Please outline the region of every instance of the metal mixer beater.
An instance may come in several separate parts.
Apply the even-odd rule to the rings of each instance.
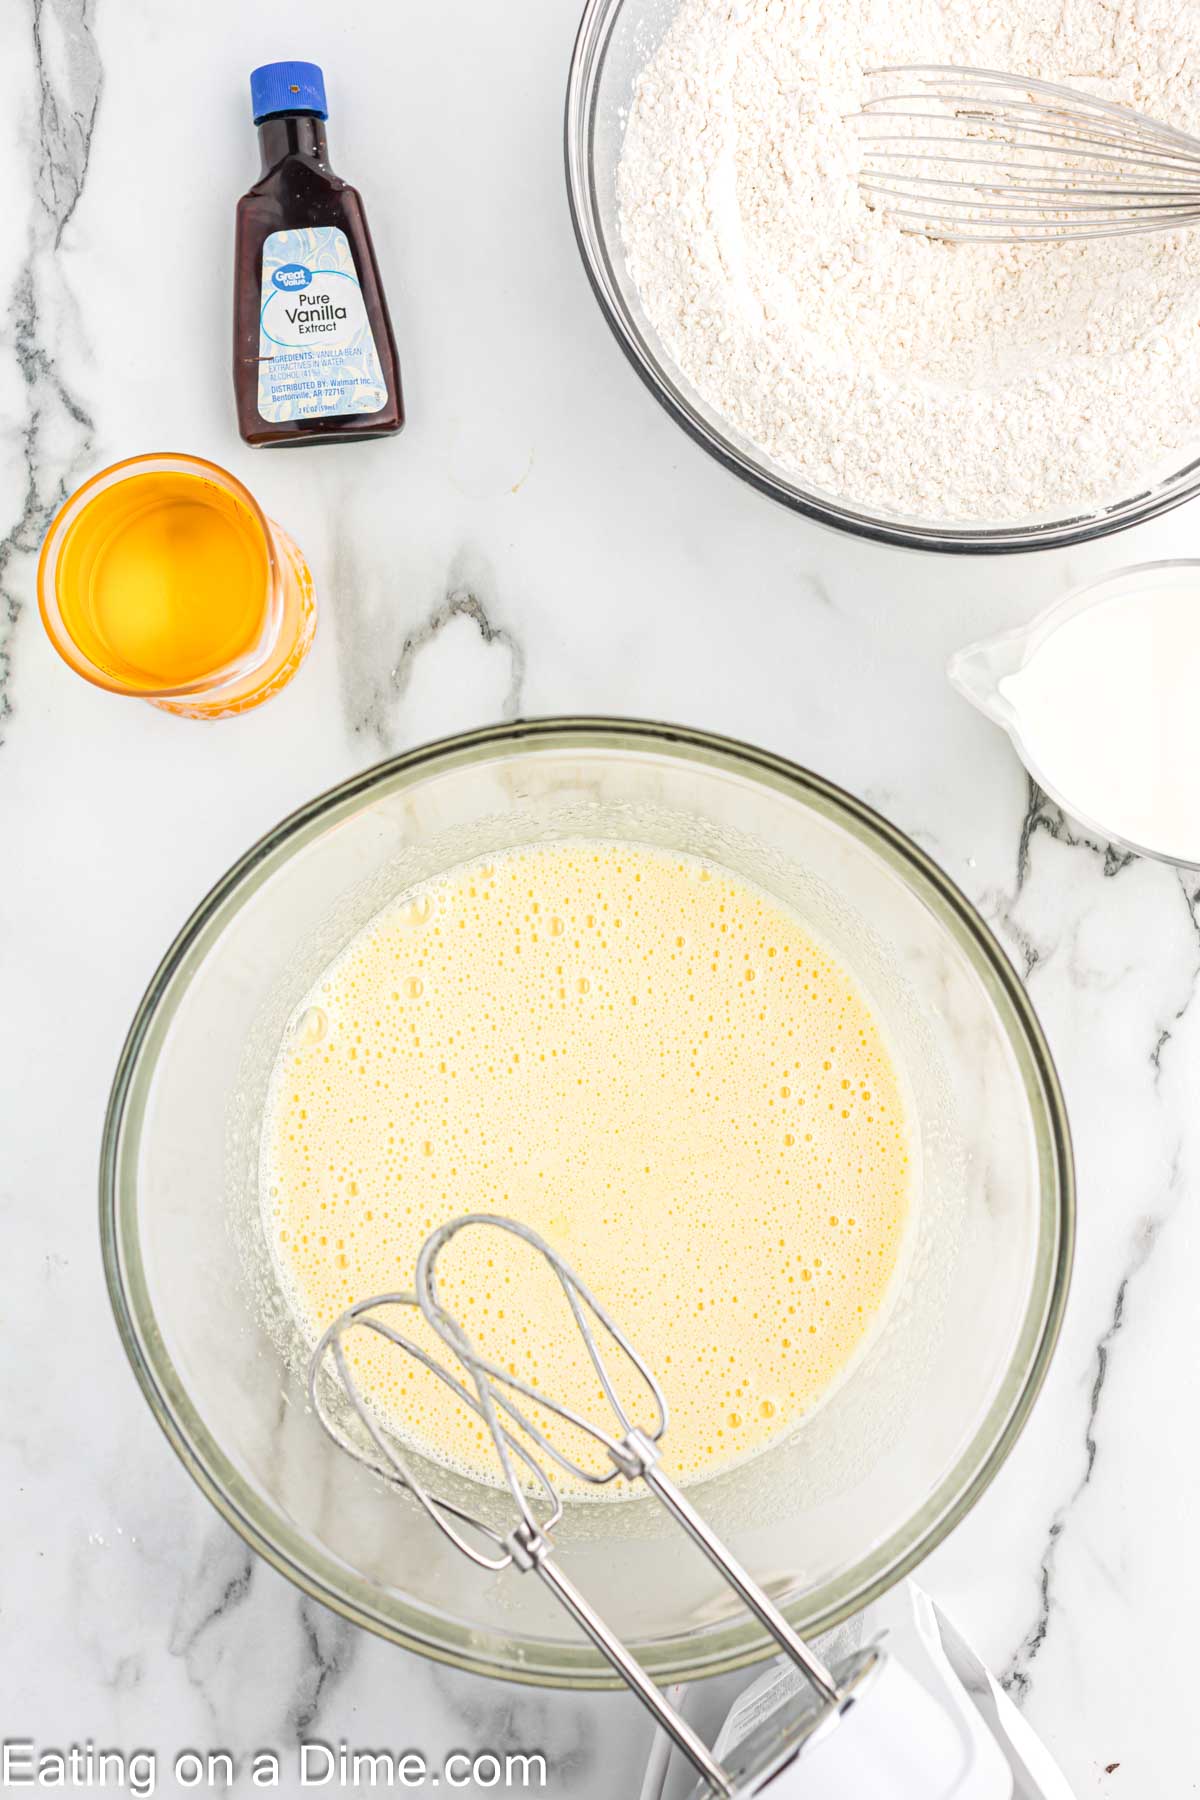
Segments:
[[[430,1233],[418,1256],[414,1291],[379,1294],[350,1306],[328,1327],[313,1351],[307,1380],[311,1403],[324,1429],[343,1450],[410,1495],[459,1550],[484,1570],[532,1573],[550,1590],[701,1776],[692,1800],[714,1795],[740,1800],[771,1790],[772,1798],[816,1792],[791,1772],[810,1768],[808,1753],[821,1744],[839,1751],[833,1764],[822,1763],[822,1794],[919,1793],[923,1800],[941,1800],[957,1790],[939,1778],[935,1729],[921,1737],[922,1697],[895,1686],[905,1678],[878,1648],[867,1649],[830,1670],[659,1467],[660,1445],[668,1424],[667,1402],[655,1375],[612,1317],[552,1247],[525,1225],[500,1215],[472,1213],[454,1219]],[[557,1562],[552,1534],[564,1512],[547,1463],[592,1486],[616,1481],[641,1482],[723,1577],[808,1685],[807,1701],[795,1696],[752,1728],[722,1763],[651,1679]],[[519,1238],[544,1260],[561,1286],[616,1427],[609,1430],[485,1357],[439,1297],[437,1262],[449,1240],[466,1228],[495,1230]],[[416,1476],[400,1445],[375,1416],[351,1374],[343,1339],[356,1326],[372,1330],[435,1376],[487,1426],[517,1518],[506,1533],[429,1488]],[[518,1396],[600,1447],[609,1466],[597,1471],[556,1444],[518,1402]],[[647,1402],[646,1423],[637,1423],[620,1396],[596,1330],[634,1374]],[[387,1313],[417,1309],[450,1355],[446,1365],[404,1333]],[[367,1437],[356,1443],[329,1406],[329,1364]],[[913,1763],[913,1733],[927,1745],[917,1783],[867,1787],[883,1771],[901,1775]],[[866,1728],[834,1730],[862,1712]]]

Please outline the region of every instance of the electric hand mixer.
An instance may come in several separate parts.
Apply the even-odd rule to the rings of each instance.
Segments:
[[[322,1426],[343,1450],[410,1495],[462,1553],[486,1571],[532,1573],[545,1584],[701,1776],[691,1800],[744,1800],[769,1792],[773,1800],[885,1800],[949,1800],[964,1792],[956,1735],[934,1697],[879,1648],[869,1648],[828,1669],[749,1573],[737,1562],[658,1463],[669,1414],[660,1383],[616,1322],[557,1253],[528,1227],[503,1216],[477,1213],[460,1216],[430,1233],[417,1259],[415,1292],[389,1292],[358,1301],[333,1321],[314,1349],[309,1370],[309,1396]],[[545,1466],[548,1462],[588,1485],[640,1481],[712,1564],[804,1678],[808,1695],[791,1695],[754,1725],[720,1762],[685,1718],[662,1693],[556,1561],[552,1534],[563,1515],[563,1502]],[[546,1261],[562,1288],[616,1427],[608,1430],[483,1355],[440,1299],[436,1279],[438,1257],[464,1227],[512,1233]],[[516,1511],[516,1522],[506,1534],[426,1487],[370,1408],[352,1377],[343,1339],[355,1326],[370,1329],[438,1378],[487,1428]],[[514,1396],[553,1416],[600,1447],[611,1466],[597,1472],[550,1439]],[[596,1326],[634,1373],[648,1405],[641,1423],[635,1420],[620,1396],[597,1337]],[[418,1310],[453,1359],[447,1367],[382,1315],[404,1307]],[[323,1389],[329,1362],[377,1456],[354,1441],[331,1412]],[[464,1526],[487,1547],[469,1541]],[[472,1395],[455,1366],[470,1379]]]

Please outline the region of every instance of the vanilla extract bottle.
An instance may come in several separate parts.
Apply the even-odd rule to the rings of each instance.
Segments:
[[[399,364],[385,297],[361,197],[329,167],[325,124],[327,110],[322,70],[309,62],[282,62],[262,66],[251,74],[251,97],[262,157],[261,177],[238,203],[235,266],[234,378],[240,435],[250,445],[261,446],[347,441],[396,434],[405,424]]]

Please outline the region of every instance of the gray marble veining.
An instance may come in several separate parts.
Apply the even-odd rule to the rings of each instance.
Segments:
[[[438,1669],[360,1633],[298,1594],[219,1522],[158,1437],[114,1341],[95,1242],[93,1185],[103,1103],[122,1034],[159,951],[202,891],[255,836],[308,796],[386,753],[465,726],[550,711],[607,711],[677,719],[744,736],[809,764],[877,805],[932,852],[995,926],[1039,1007],[1068,1092],[1079,1157],[1081,1216],[1076,1280],[1063,1339],[1044,1394],[1010,1463],[921,1577],[1026,1707],[1081,1791],[1157,1800],[1191,1781],[1188,1600],[1194,1588],[1194,1299],[1200,1260],[1192,1203],[1200,1145],[1200,885],[1087,837],[1027,783],[1005,740],[948,690],[945,656],[1112,565],[1191,549],[1193,509],[1071,554],[992,562],[923,559],[823,534],[742,488],[670,427],[620,359],[578,269],[562,193],[558,118],[574,19],[556,0],[396,9],[375,0],[335,19],[314,0],[295,0],[286,21],[221,0],[202,10],[144,0],[0,0],[10,95],[1,123],[10,199],[0,360],[0,796],[7,1017],[0,1219],[20,1281],[3,1329],[22,1350],[0,1365],[6,1735],[150,1745],[290,1749],[304,1736],[372,1745],[544,1749],[554,1800],[622,1800],[634,1791],[649,1733],[632,1700],[539,1693]],[[116,457],[163,446],[197,451],[235,468],[303,545],[317,576],[322,628],[303,678],[259,714],[214,728],[185,723],[89,689],[58,664],[36,621],[36,550],[53,509],[83,476]],[[330,75],[334,159],[365,190],[405,363],[411,424],[398,442],[271,459],[245,450],[234,433],[228,366],[231,213],[256,164],[244,79],[253,64],[279,54],[312,55]],[[1142,1696],[1123,1679],[1127,1644],[1152,1649],[1161,1687]],[[45,1307],[65,1322],[46,1346]]]

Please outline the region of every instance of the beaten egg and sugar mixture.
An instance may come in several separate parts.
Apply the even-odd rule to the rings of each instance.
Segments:
[[[719,868],[642,847],[569,841],[458,869],[380,914],[323,975],[289,1031],[274,1072],[263,1139],[264,1210],[273,1249],[299,1316],[314,1338],[348,1304],[377,1292],[411,1288],[418,1249],[432,1227],[462,1212],[501,1212],[529,1224],[560,1252],[626,1331],[664,1386],[671,1413],[663,1463],[684,1481],[738,1460],[788,1429],[825,1396],[864,1346],[894,1281],[910,1208],[910,1141],[898,1072],[868,1007],[849,974],[772,899]],[[497,1232],[464,1230],[439,1261],[439,1293],[484,1352],[596,1418],[597,1382],[554,1279],[523,1245]],[[495,1455],[471,1411],[381,1339],[359,1328],[347,1340],[358,1382],[385,1421],[421,1450],[468,1473],[495,1480]],[[409,1310],[392,1321],[416,1338],[422,1325]]]

